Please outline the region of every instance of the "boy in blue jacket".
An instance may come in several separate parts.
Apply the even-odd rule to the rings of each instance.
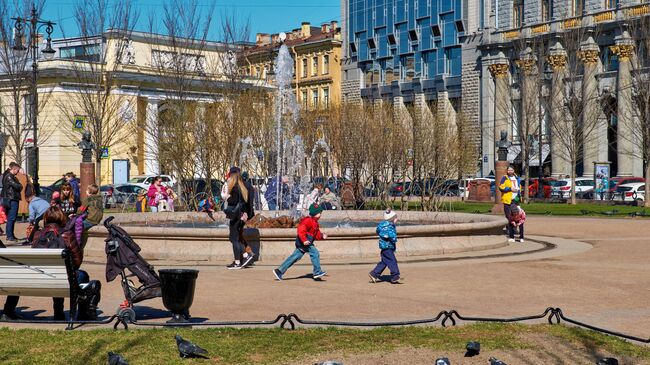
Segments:
[[[388,267],[391,275],[391,283],[396,284],[400,284],[400,274],[395,254],[397,239],[396,225],[397,219],[397,213],[388,208],[384,214],[384,219],[377,227],[376,231],[379,237],[379,247],[381,250],[381,260],[373,270],[369,274],[369,275],[373,283],[381,281],[380,276],[387,266]]]

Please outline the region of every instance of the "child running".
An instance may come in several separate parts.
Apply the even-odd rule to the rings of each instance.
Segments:
[[[381,280],[380,276],[387,266],[390,270],[391,278],[390,282],[393,284],[397,284],[401,283],[400,274],[395,254],[397,240],[396,223],[398,219],[396,213],[390,209],[387,209],[383,215],[384,220],[378,224],[376,231],[379,237],[379,247],[381,250],[381,260],[374,269],[369,274],[371,281],[375,283]]]
[[[508,227],[509,242],[515,242],[514,236],[516,228],[519,232],[519,242],[524,243],[524,224],[526,219],[526,215],[523,209],[518,206],[513,204],[508,219],[509,222]]]
[[[320,219],[323,208],[317,204],[313,204],[309,206],[309,216],[302,218],[297,229],[297,237],[295,241],[296,250],[281,264],[279,268],[273,270],[274,275],[279,281],[283,280],[283,276],[290,267],[296,262],[302,258],[305,253],[309,253],[313,268],[313,279],[316,280],[326,275],[326,272],[321,270],[320,263],[320,258],[318,249],[314,245],[314,241],[327,239],[327,235],[320,231],[318,220]]]

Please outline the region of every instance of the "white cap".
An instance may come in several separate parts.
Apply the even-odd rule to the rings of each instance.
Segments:
[[[385,211],[383,216],[384,220],[390,220],[396,217],[397,213],[389,208]]]

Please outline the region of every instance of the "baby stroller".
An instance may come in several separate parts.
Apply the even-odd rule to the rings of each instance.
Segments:
[[[161,296],[160,279],[153,266],[148,263],[139,253],[141,249],[133,240],[125,230],[111,223],[114,218],[112,215],[103,222],[108,231],[108,235],[105,246],[105,251],[107,256],[106,271],[106,278],[107,282],[111,282],[119,275],[121,278],[121,283],[125,296],[125,300],[118,310],[117,315],[126,320],[130,319],[134,321],[136,318],[133,308],[133,304],[145,300]],[[137,277],[141,284],[137,287],[131,279]],[[127,274],[125,269],[128,269],[131,274]]]

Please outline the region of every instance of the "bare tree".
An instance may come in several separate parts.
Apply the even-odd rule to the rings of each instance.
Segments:
[[[81,115],[86,117],[86,129],[90,132],[91,138],[95,145],[96,178],[99,183],[102,179],[102,148],[111,148],[127,140],[134,129],[135,120],[133,111],[136,107],[133,98],[115,91],[119,88],[118,75],[124,63],[128,63],[130,40],[138,15],[131,0],[92,0],[75,2],[74,15],[76,27],[81,54],[75,56],[67,63],[75,83],[77,95],[73,98],[68,98],[58,101],[58,107],[65,118],[60,120],[61,126],[72,142],[78,142],[80,134],[71,128],[72,119],[76,116]]]
[[[13,0],[0,2],[0,125],[2,125],[2,133],[6,134],[8,141],[6,141],[6,154],[8,158],[22,165],[24,161],[26,144],[33,131],[33,127],[30,123],[31,118],[28,112],[31,101],[30,92],[30,85],[32,81],[31,64],[29,52],[25,52],[21,55],[13,49],[16,42],[14,27],[16,22],[12,18],[18,17],[25,19],[29,17],[33,6],[39,15],[43,8],[46,1]],[[42,117],[40,123],[38,144],[43,145],[51,134],[52,128],[48,127],[51,121],[47,118]],[[49,99],[50,92],[40,92],[38,110],[42,110],[46,105]],[[24,39],[19,40],[24,44],[28,45],[32,44],[31,36],[36,36],[27,32]]]

